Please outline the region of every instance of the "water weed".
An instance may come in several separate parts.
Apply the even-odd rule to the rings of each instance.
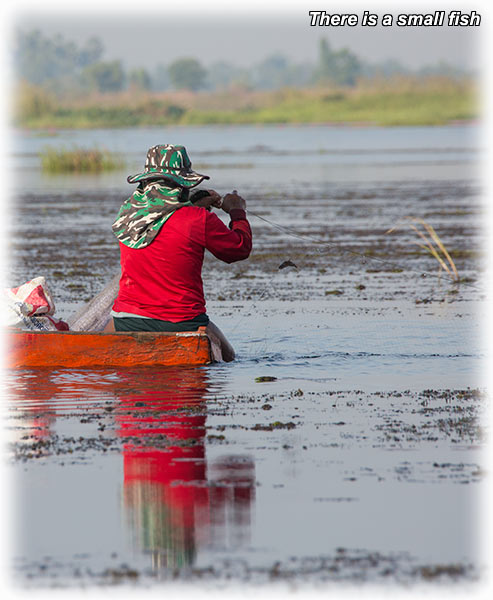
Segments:
[[[41,153],[41,158],[42,170],[49,173],[96,173],[120,169],[124,167],[124,163],[123,159],[119,157],[102,150],[96,149],[87,149],[75,148],[70,150],[64,149],[58,149],[51,147],[46,147]]]

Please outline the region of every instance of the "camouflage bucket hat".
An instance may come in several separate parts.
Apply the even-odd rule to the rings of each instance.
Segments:
[[[197,173],[192,170],[192,164],[189,158],[185,147],[177,145],[156,145],[148,150],[146,160],[144,172],[131,176],[127,178],[128,183],[137,183],[146,180],[160,179],[164,178],[173,182],[182,187],[189,188],[197,186],[205,179],[209,179],[209,176]]]

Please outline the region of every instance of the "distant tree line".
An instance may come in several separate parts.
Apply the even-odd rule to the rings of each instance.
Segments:
[[[425,67],[417,71],[411,71],[393,59],[377,64],[370,64],[346,48],[334,50],[326,39],[320,39],[317,61],[295,64],[281,54],[274,54],[248,68],[239,67],[226,61],[215,62],[206,68],[198,59],[191,57],[182,57],[168,64],[159,64],[151,70],[144,68],[126,70],[120,60],[104,60],[104,45],[98,37],[92,37],[80,46],[58,34],[48,37],[38,30],[27,31],[17,31],[14,52],[14,66],[16,77],[43,87],[48,87],[57,94],[91,92],[116,92],[128,89],[148,91],[164,91],[174,89],[186,89],[195,91],[229,89],[236,87],[247,89],[270,90],[285,87],[305,87],[322,84],[332,84],[338,86],[354,86],[361,77],[387,77],[399,74],[429,75],[438,74],[459,78],[469,74],[464,71],[445,63]]]

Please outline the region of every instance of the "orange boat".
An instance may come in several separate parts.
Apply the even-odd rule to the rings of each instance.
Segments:
[[[53,367],[71,367],[75,368],[110,367],[163,366],[205,365],[220,360],[221,351],[216,340],[208,336],[204,327],[197,331],[177,333],[123,332],[106,333],[102,332],[51,332],[9,331],[6,341],[6,366],[12,368]]]

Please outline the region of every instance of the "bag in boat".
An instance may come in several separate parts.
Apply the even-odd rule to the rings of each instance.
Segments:
[[[40,276],[15,288],[5,288],[3,296],[4,307],[3,316],[4,325],[8,327],[16,327],[23,330],[44,331],[65,331],[69,329],[68,323],[54,317],[55,305],[44,277]]]

